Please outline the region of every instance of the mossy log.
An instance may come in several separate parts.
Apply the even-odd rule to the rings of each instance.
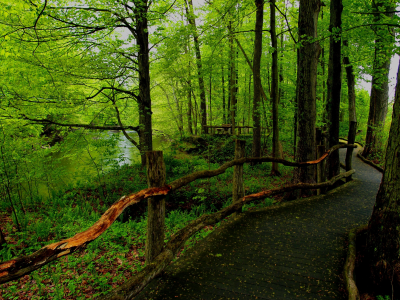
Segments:
[[[383,173],[384,171],[385,170],[371,161],[367,159],[363,156],[362,157],[361,151],[363,150],[360,150],[357,155],[357,157],[358,157],[364,162],[370,165],[376,169],[380,172]]]

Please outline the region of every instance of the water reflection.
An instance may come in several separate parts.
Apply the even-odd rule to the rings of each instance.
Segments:
[[[80,182],[101,183],[103,176],[109,172],[113,167],[122,165],[140,163],[140,154],[138,149],[120,132],[108,131],[106,134],[97,132],[82,132],[76,138],[81,144],[62,147],[60,151],[51,155],[50,161],[45,168],[53,171],[54,176],[48,177],[47,182],[35,182],[37,193],[43,197],[49,197],[52,191],[56,191],[67,186],[74,185]],[[153,135],[153,149],[166,151],[169,146],[169,142],[163,136]],[[138,134],[134,131],[128,131],[129,135],[138,141]],[[22,185],[27,190],[27,183]],[[24,193],[27,197],[29,193]]]

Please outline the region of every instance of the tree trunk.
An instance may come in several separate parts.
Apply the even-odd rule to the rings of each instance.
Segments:
[[[272,49],[272,79],[271,94],[272,106],[273,128],[273,134],[272,141],[273,145],[272,149],[273,157],[277,158],[281,158],[279,148],[279,121],[278,114],[279,92],[279,86],[278,57],[278,49],[276,31],[275,5],[275,0],[270,0],[270,29]],[[271,174],[278,176],[280,175],[278,163],[272,163],[272,169]]]
[[[184,129],[183,116],[181,107],[178,97],[177,97],[175,88],[173,82],[171,85],[173,92],[173,94],[178,115],[177,119],[178,123],[178,129],[181,135],[183,134]]]
[[[139,85],[139,93],[138,97],[139,111],[139,136],[142,166],[145,166],[146,162],[145,155],[145,151],[152,151],[152,113],[151,109],[150,86],[149,59],[148,36],[147,11],[148,7],[147,0],[143,0],[137,4],[139,12],[136,15],[136,23],[137,45],[139,46],[138,61]]]
[[[209,90],[209,112],[210,114],[209,119],[209,123],[212,127],[213,123],[212,125],[212,67],[211,65],[210,73]]]
[[[191,65],[190,61],[191,57],[189,55],[188,72],[188,78],[187,82],[188,88],[187,96],[188,102],[188,112],[187,110],[188,130],[189,134],[193,135],[192,118],[192,110],[193,112],[191,93],[192,93],[191,76]],[[186,48],[185,46],[185,52],[190,54],[190,48],[188,51],[189,46]]]
[[[256,14],[255,35],[254,48],[253,71],[253,87],[254,91],[253,102],[253,134],[252,157],[261,157],[261,135],[260,112],[261,83],[260,72],[260,68],[262,48],[262,36],[263,18],[264,0],[255,0],[255,4],[257,8]]]
[[[188,4],[185,0],[186,12],[188,21],[192,28],[192,33],[194,41],[195,50],[197,67],[198,71],[198,77],[200,93],[200,105],[201,121],[202,133],[207,133],[207,129],[205,126],[207,125],[206,106],[206,102],[204,82],[202,71],[202,62],[197,30],[194,15],[193,5],[192,0],[188,0]]]
[[[222,63],[221,67],[221,71],[222,85],[222,104],[223,118],[223,122],[225,125],[227,121],[226,118],[226,111],[225,94],[225,87],[224,72],[224,68]]]
[[[393,117],[386,150],[385,165],[383,176],[376,200],[372,215],[369,222],[368,233],[368,245],[370,264],[373,278],[377,288],[385,291],[392,290],[391,282],[393,281],[394,291],[400,287],[400,276],[399,271],[400,261],[399,257],[400,241],[400,139],[400,82],[399,77],[400,65],[399,65],[394,106],[393,109]]]
[[[229,38],[230,52],[230,113],[232,128],[232,135],[235,135],[235,131],[236,107],[236,92],[235,79],[236,75],[235,68],[235,53],[233,45],[233,34],[231,30],[231,22],[229,25],[229,30],[230,34]]]
[[[349,114],[349,123],[353,122],[357,122],[355,100],[356,100],[355,85],[355,77],[353,68],[352,64],[351,64],[348,56],[343,57],[343,62],[345,66],[347,80],[348,92],[348,100],[349,106],[348,104]],[[348,41],[344,39],[343,44],[346,47],[348,47]]]
[[[156,196],[148,198],[148,209],[147,228],[146,247],[145,249],[146,263],[150,264],[154,259],[163,249],[165,235],[164,231],[165,221],[165,196]],[[150,152],[146,152],[147,178],[149,188],[156,187],[163,187],[166,183],[166,170],[163,158],[163,154],[162,151],[152,151]]]
[[[297,87],[297,137],[296,154],[295,158],[296,162],[314,160],[316,155],[315,125],[316,119],[316,86],[318,58],[320,53],[320,47],[317,42],[309,41],[309,39],[314,40],[317,35],[317,27],[318,15],[321,5],[320,0],[300,0],[299,17],[299,23],[298,23],[300,42],[303,47],[299,47],[298,58]],[[294,183],[301,182],[307,182],[311,183],[315,182],[315,166],[295,169],[293,179]]]
[[[341,26],[342,22],[341,17],[343,8],[342,4],[342,0],[338,0],[330,2],[330,30],[332,34],[330,38],[330,46],[328,70],[327,91],[327,101],[326,105],[327,117],[327,143],[329,148],[339,143],[339,124],[341,88],[341,73],[342,69],[341,60]],[[340,173],[340,168],[339,153],[335,152],[329,159],[327,162],[327,178],[330,179]]]
[[[375,54],[373,66],[372,83],[370,102],[370,106],[365,146],[363,152],[363,157],[368,157],[376,153],[376,150],[381,147],[378,147],[379,141],[376,134],[383,128],[388,108],[388,93],[389,89],[388,82],[388,76],[390,65],[391,54],[388,54],[388,45],[393,47],[394,39],[392,36],[393,32],[393,29],[388,30],[386,26],[380,28],[378,27],[374,28],[375,34]],[[386,11],[392,11],[396,8],[390,4],[383,1],[375,1],[376,5],[373,5],[374,12],[378,12],[382,8]],[[383,18],[381,14],[377,14],[374,18],[375,23],[379,22]],[[386,16],[393,18],[394,13],[387,13]]]
[[[244,196],[244,191],[243,170],[243,164],[241,165],[234,165],[233,180],[232,182],[233,186],[232,203],[235,203],[241,200]],[[245,157],[245,146],[246,142],[242,140],[235,140],[235,159],[240,159]]]
[[[6,244],[5,236],[4,235],[1,228],[0,229],[0,250],[4,247],[1,245]]]

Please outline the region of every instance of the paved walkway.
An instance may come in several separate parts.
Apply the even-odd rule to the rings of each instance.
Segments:
[[[136,299],[296,299],[345,299],[341,277],[345,253],[343,249],[347,232],[352,228],[367,223],[372,211],[382,175],[377,171],[354,156],[353,163],[356,173],[353,177],[355,180],[323,196],[288,203],[272,209],[246,213],[238,219],[216,230],[169,267],[163,277],[154,280]],[[341,149],[340,154],[343,163],[346,150]]]

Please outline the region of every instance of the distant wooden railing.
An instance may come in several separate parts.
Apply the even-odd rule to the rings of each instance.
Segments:
[[[146,254],[153,257],[146,257],[146,267],[133,277],[114,290],[106,297],[101,299],[131,299],[136,295],[155,277],[160,274],[173,259],[186,241],[194,234],[206,226],[216,224],[230,215],[239,212],[246,203],[278,194],[298,189],[321,189],[331,186],[340,179],[350,177],[356,170],[350,170],[334,177],[328,181],[314,184],[304,183],[295,184],[280,188],[273,189],[245,196],[241,186],[243,182],[243,171],[242,167],[244,163],[261,162],[274,162],[293,167],[305,167],[317,165],[326,159],[332,152],[342,148],[356,148],[356,145],[340,144],[335,146],[328,150],[315,161],[303,162],[292,162],[282,159],[278,159],[270,157],[252,158],[243,157],[245,142],[236,140],[235,157],[241,157],[221,165],[218,169],[200,171],[192,173],[161,187],[153,187],[122,197],[109,208],[92,227],[72,237],[46,246],[31,254],[0,263],[0,284],[17,279],[59,258],[70,254],[84,247],[98,237],[109,228],[126,207],[137,203],[145,199],[149,199],[149,208],[154,212],[148,215],[148,231],[146,245]],[[164,226],[157,226],[164,223],[165,203],[164,196],[198,179],[214,177],[224,173],[229,167],[237,166],[234,171],[233,197],[234,203],[215,213],[202,216],[191,222],[185,227],[172,235],[168,243],[164,245]],[[165,178],[165,168],[161,151],[146,152],[148,182],[149,186],[154,186],[154,182],[163,182]],[[162,229],[155,232],[151,228]]]
[[[208,133],[213,135],[214,134],[232,134],[232,128],[233,128],[232,124],[224,124],[220,125],[216,125],[214,126],[208,125],[204,126],[204,128],[211,129]],[[238,134],[242,134],[242,129],[247,129],[247,134],[249,134],[251,129],[255,128],[252,126],[234,126],[234,127]],[[262,129],[266,129],[268,127],[261,127]]]

